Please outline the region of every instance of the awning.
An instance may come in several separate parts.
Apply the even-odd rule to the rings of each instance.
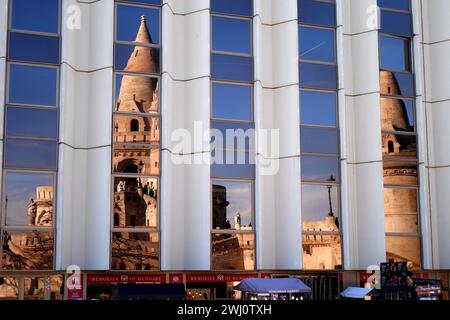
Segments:
[[[113,293],[113,299],[126,300],[181,300],[185,299],[186,295],[184,284],[118,284],[117,287]]]
[[[341,297],[342,296],[345,298],[362,299],[370,293],[373,289],[369,288],[351,287],[349,287],[341,293]]]
[[[241,281],[238,285],[233,288],[236,290],[251,293],[310,293],[313,291],[300,280],[296,278],[269,278],[265,279],[255,278],[246,278]]]

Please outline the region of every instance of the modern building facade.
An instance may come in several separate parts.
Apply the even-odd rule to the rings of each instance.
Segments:
[[[139,282],[231,282],[247,275],[327,276],[345,283],[359,282],[359,275],[388,260],[411,261],[414,270],[442,278],[448,291],[450,261],[450,240],[446,230],[450,228],[450,149],[446,147],[450,136],[450,62],[450,1],[444,0],[114,0],[85,1],[65,0],[0,0],[0,131],[2,162],[1,206],[0,293],[24,298],[31,289],[44,286],[42,297],[61,297],[57,289],[67,268],[75,266],[88,273],[85,283],[102,284],[116,283],[115,276],[149,277]]]

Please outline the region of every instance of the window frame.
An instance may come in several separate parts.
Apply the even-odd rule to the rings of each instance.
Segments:
[[[253,18],[242,16],[237,16],[225,14],[210,13],[210,27],[211,25],[210,40],[211,46],[210,53],[213,54],[226,55],[243,57],[252,58],[254,57],[254,51],[253,44],[254,40],[253,29]],[[225,51],[213,50],[213,40],[214,36],[212,28],[213,28],[213,21],[214,17],[225,18],[225,19],[234,20],[248,21],[249,25],[249,37],[250,41],[249,45],[250,51],[249,53],[241,53],[229,51]]]
[[[378,56],[380,70],[390,71],[394,73],[414,73],[413,68],[414,70],[414,63],[413,44],[413,40],[412,38],[404,37],[398,35],[394,35],[386,33],[379,32],[378,36],[379,46],[380,48]],[[408,57],[404,57],[405,59],[405,66],[407,66],[406,70],[386,68],[382,66],[382,59],[381,40],[384,36],[384,38],[389,38],[398,40],[402,40],[404,42],[408,44]]]
[[[246,82],[231,81],[219,80],[215,80],[211,79],[210,82],[210,114],[211,116],[210,121],[230,122],[237,123],[243,123],[248,124],[255,123],[254,111],[254,84]],[[250,120],[235,119],[225,118],[219,118],[213,117],[214,105],[214,101],[213,90],[214,84],[218,84],[234,86],[250,87]]]
[[[336,28],[334,27],[319,26],[302,23],[299,23],[298,26],[299,49],[298,52],[299,56],[298,58],[299,62],[309,63],[320,64],[337,66],[337,35]],[[315,29],[332,31],[333,35],[333,62],[317,60],[303,59],[301,58],[300,45],[300,29],[302,28]]]

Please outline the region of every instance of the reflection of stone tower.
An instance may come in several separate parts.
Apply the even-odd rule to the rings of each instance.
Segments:
[[[226,187],[218,185],[213,185],[213,193],[212,197],[213,207],[213,228],[224,229],[226,224],[227,210],[229,203],[227,200],[227,194]]]
[[[150,175],[159,175],[159,148],[152,150],[142,145],[156,145],[160,143],[159,117],[142,117],[158,111],[158,97],[159,85],[157,79],[153,78],[135,75],[123,75],[121,83],[120,92],[117,102],[117,111],[135,114],[136,115],[115,115],[114,120],[114,153],[113,166],[115,172],[138,173]],[[151,73],[158,73],[157,67],[155,49],[150,47],[142,47],[136,46],[131,54],[125,69],[126,72]],[[143,15],[135,42],[146,44],[151,44],[152,40],[146,25],[146,19]]]
[[[128,112],[138,112],[142,113],[157,112],[158,108],[158,87],[156,79],[147,77],[123,75],[119,98],[117,102],[117,111]],[[159,73],[156,62],[158,58],[155,53],[155,49],[151,47],[143,47],[135,46],[135,47],[129,58],[125,71],[135,73]],[[135,42],[145,44],[152,44],[152,40],[146,25],[146,17],[142,16],[141,24],[136,37]]]
[[[28,210],[28,224],[31,226],[52,226],[53,222],[53,187],[49,186],[41,186],[36,189],[36,199],[30,199]]]

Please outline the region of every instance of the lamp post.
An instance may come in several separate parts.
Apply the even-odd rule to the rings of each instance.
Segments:
[[[328,193],[329,207],[329,211],[328,215],[330,216],[334,216],[332,205],[331,196],[332,182],[333,184],[336,180],[332,174],[328,180],[326,181],[330,183],[330,184],[327,185]]]

